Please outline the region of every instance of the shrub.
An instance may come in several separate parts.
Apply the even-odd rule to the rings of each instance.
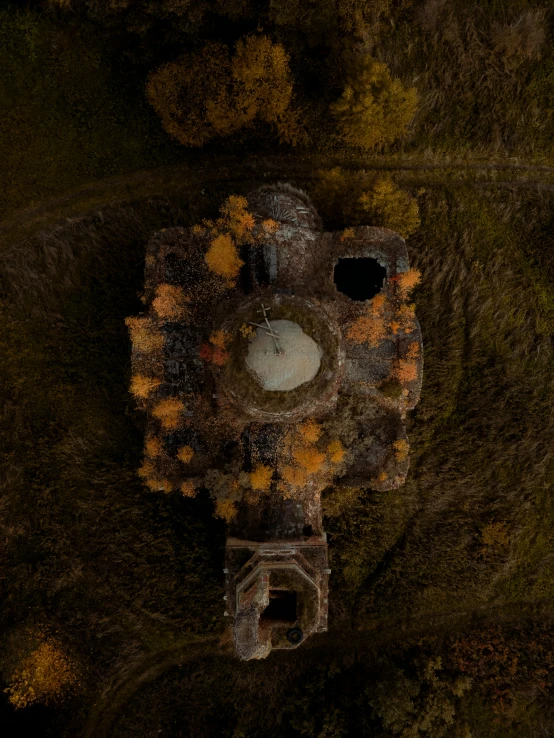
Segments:
[[[507,526],[502,522],[494,522],[486,525],[481,532],[481,540],[484,545],[495,548],[496,547],[509,547],[509,536]]]
[[[179,426],[181,418],[181,414],[184,409],[184,403],[176,397],[170,397],[160,401],[154,408],[152,412],[153,416],[158,419],[165,430],[174,430]]]
[[[165,320],[181,320],[187,315],[187,304],[189,299],[185,294],[182,287],[168,284],[160,284],[156,290],[156,295],[152,302],[152,306],[158,317]]]
[[[394,375],[400,383],[404,384],[416,380],[418,373],[418,360],[420,348],[418,342],[413,341],[409,347],[404,358],[397,361],[394,371]]]
[[[391,377],[382,382],[379,386],[379,389],[385,397],[392,399],[398,399],[402,394],[402,385],[397,377]]]
[[[406,299],[410,293],[421,280],[421,271],[411,268],[406,272],[397,273],[396,279],[400,292],[401,299]]]
[[[76,685],[78,681],[75,663],[71,661],[58,641],[49,636],[39,634],[40,642],[37,648],[26,658],[22,662],[12,676],[6,689],[9,701],[17,708],[21,708],[31,704],[39,702],[47,704],[59,699],[72,687]]]
[[[229,333],[221,329],[218,330],[213,332],[211,335],[209,340],[212,345],[221,349],[225,350],[231,338]]]
[[[416,111],[417,95],[415,88],[405,88],[399,80],[392,78],[386,64],[367,56],[352,66],[341,98],[329,106],[337,120],[341,137],[347,144],[370,150],[379,145],[389,143],[404,134]]]
[[[417,199],[398,187],[390,177],[377,177],[368,185],[368,177],[359,173],[345,172],[339,167],[325,170],[320,170],[313,193],[314,198],[322,213],[333,223],[333,227],[347,226],[341,235],[341,242],[355,236],[351,226],[362,224],[390,228],[406,238],[420,226],[419,207]]]
[[[409,444],[407,440],[403,439],[399,439],[393,443],[396,461],[400,463],[404,461],[408,458]]]

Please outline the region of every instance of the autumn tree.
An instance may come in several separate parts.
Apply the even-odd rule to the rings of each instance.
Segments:
[[[155,390],[162,383],[161,380],[154,377],[150,377],[138,374],[136,374],[131,377],[130,392],[138,399],[147,399]]]
[[[147,99],[160,117],[165,130],[186,146],[201,146],[214,137],[227,136],[258,119],[274,126],[280,140],[295,145],[304,137],[298,112],[291,107],[293,85],[289,67],[289,58],[282,46],[261,35],[251,35],[239,40],[231,58],[227,45],[211,41],[199,51],[186,53],[178,59],[163,65],[149,75],[146,86]]]
[[[417,94],[415,88],[407,88],[397,79],[392,78],[387,65],[368,56],[364,56],[351,65],[342,96],[329,107],[337,121],[340,138],[348,144],[368,150],[380,145],[390,143],[405,133],[416,112],[417,102]]]
[[[159,319],[174,321],[184,319],[188,313],[187,304],[190,298],[185,294],[183,288],[180,286],[163,283],[157,286],[155,296],[152,302],[152,306]]]
[[[58,640],[47,634],[40,632],[34,635],[37,641],[36,647],[27,657],[23,659],[10,678],[6,690],[10,702],[18,709],[37,702],[47,704],[58,700],[78,683],[78,677],[76,664],[67,654]]]
[[[235,244],[230,234],[220,234],[213,239],[207,252],[205,258],[208,267],[213,273],[230,281],[237,277],[241,267],[244,263],[240,258]]]
[[[381,177],[370,188],[362,193],[359,199],[360,204],[370,223],[375,226],[384,226],[397,232],[405,238],[419,228],[420,224],[419,210],[417,200],[401,189],[394,183],[390,177]]]
[[[133,348],[144,353],[151,353],[160,350],[164,344],[164,336],[153,321],[149,318],[143,317],[127,317],[125,323],[130,333]]]

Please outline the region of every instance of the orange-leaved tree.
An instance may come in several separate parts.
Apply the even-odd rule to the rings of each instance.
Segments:
[[[175,61],[165,64],[150,74],[146,86],[146,97],[160,117],[167,132],[187,146],[201,146],[215,136],[227,136],[258,119],[275,126],[279,139],[294,145],[305,138],[299,115],[291,106],[293,85],[289,65],[289,58],[282,46],[263,35],[250,35],[237,42],[234,54],[230,59],[228,46],[212,41],[198,51],[186,53]]]

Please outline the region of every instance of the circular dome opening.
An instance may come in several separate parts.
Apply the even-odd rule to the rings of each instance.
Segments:
[[[318,373],[321,363],[321,352],[317,343],[305,333],[297,323],[287,320],[275,320],[270,322],[270,328],[259,327],[255,336],[250,342],[245,363],[265,391],[290,391],[312,380]]]
[[[340,258],[334,268],[334,281],[338,290],[353,300],[362,301],[371,299],[380,292],[387,274],[385,269],[375,258],[362,257],[358,258]]]

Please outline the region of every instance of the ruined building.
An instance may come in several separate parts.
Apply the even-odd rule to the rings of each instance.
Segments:
[[[219,220],[188,229],[172,228],[155,234],[147,247],[144,315],[128,320],[133,340],[133,392],[148,414],[145,459],[140,472],[150,489],[193,495],[200,489],[210,491],[217,513],[228,521],[225,567],[225,614],[233,619],[236,652],[241,659],[263,658],[273,649],[296,648],[309,634],[327,629],[329,574],[326,535],[322,528],[321,495],[326,486],[365,487],[381,491],[403,484],[409,464],[404,415],[418,402],[422,376],[422,335],[408,296],[419,275],[410,269],[404,239],[390,230],[365,226],[326,233],[307,195],[287,184],[259,188],[245,198],[230,198]]]

